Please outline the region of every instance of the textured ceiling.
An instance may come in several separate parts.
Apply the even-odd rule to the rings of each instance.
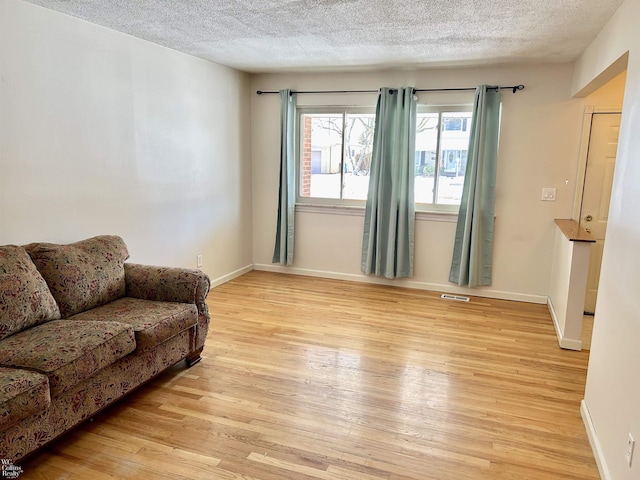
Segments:
[[[258,0],[26,0],[32,3],[67,14],[177,50],[249,72],[324,70],[351,70],[396,67],[414,68],[431,66],[572,61],[585,49],[624,0]]]

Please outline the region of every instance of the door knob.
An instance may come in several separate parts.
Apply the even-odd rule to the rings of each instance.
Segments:
[[[587,222],[593,221],[591,220],[593,219],[592,214],[591,216],[590,214],[586,216],[584,220]]]

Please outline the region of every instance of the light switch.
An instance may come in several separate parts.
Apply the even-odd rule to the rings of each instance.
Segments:
[[[556,189],[554,188],[543,188],[542,191],[542,195],[541,200],[543,201],[547,201],[554,202],[556,199]]]

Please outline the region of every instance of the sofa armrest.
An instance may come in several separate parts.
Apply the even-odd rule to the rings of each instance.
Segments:
[[[206,300],[210,287],[210,279],[205,273],[199,270],[173,267],[165,267],[125,263],[126,295],[130,297],[158,301],[187,303],[196,305],[199,315],[197,332],[194,341],[194,350],[202,350],[207,333],[210,317]]]
[[[208,276],[200,270],[170,267],[164,267],[125,263],[125,270],[126,292],[127,296],[137,298],[149,300],[197,304],[200,309],[200,303],[204,304],[210,287],[210,282]]]

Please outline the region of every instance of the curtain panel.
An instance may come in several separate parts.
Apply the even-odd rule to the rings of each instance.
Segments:
[[[493,247],[495,191],[500,115],[500,91],[495,87],[483,85],[476,88],[465,177],[457,224],[449,281],[461,286],[467,285],[471,287],[492,285],[492,257]]]
[[[275,245],[272,262],[284,265],[292,265],[294,256],[294,228],[295,206],[295,133],[296,111],[296,96],[290,89],[280,90],[281,108],[280,172],[278,206]]]
[[[413,87],[396,89],[382,88],[378,96],[368,195],[366,203],[361,264],[361,270],[367,275],[372,274],[388,278],[413,277],[415,213],[414,191],[416,115],[417,107]]]

